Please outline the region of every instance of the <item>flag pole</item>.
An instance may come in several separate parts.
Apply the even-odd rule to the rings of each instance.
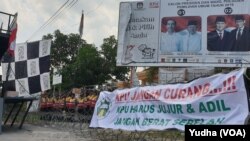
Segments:
[[[82,10],[82,13],[80,21],[79,29],[80,41],[78,47],[78,56],[79,54],[80,46],[83,33],[84,17],[84,10]]]
[[[79,32],[80,38],[77,49],[77,58],[76,62],[77,60],[76,64],[77,62],[75,76],[74,75],[74,80],[75,80],[73,85],[75,86],[76,84],[76,73],[78,70],[79,69],[78,64],[78,60],[80,49],[82,36],[83,34],[83,30],[84,16],[84,10],[82,10],[81,19],[80,18],[79,30],[78,28]]]
[[[82,10],[82,13],[79,27],[79,34],[82,39],[83,32],[84,20],[84,10]]]
[[[80,39],[77,50],[77,57],[78,59],[79,57],[80,48],[81,44],[81,41],[83,33],[83,29],[84,19],[84,12],[82,9],[81,19],[80,20],[79,31]],[[80,119],[79,118],[79,116],[77,110],[78,112],[78,106],[75,107],[74,120]],[[76,72],[77,72],[79,68],[78,63],[79,62],[77,58],[77,61],[75,76],[74,75],[75,79],[74,83],[76,83]],[[76,99],[76,94],[75,97]]]
[[[130,88],[134,87],[133,86],[133,66],[131,66],[130,69]]]

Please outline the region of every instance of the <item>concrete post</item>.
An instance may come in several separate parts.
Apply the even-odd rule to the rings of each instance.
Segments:
[[[0,135],[2,132],[2,123],[3,109],[3,98],[0,98]]]

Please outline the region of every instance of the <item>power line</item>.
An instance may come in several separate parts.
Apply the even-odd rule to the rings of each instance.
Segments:
[[[71,4],[71,7],[69,9],[73,7],[78,1],[79,0],[76,0],[73,4],[72,6]]]
[[[53,14],[37,31],[35,31],[27,41],[28,41],[33,38],[35,34],[36,34],[42,29],[47,26],[51,19],[53,20],[53,17],[54,19],[59,12],[60,14],[60,12],[65,6],[69,1],[70,0],[68,0]]]
[[[67,4],[69,0],[68,1],[64,3],[62,7],[61,8],[60,7],[61,11],[59,10],[54,14],[53,15],[49,20],[48,19],[46,24],[45,22],[45,25],[40,27],[33,35],[33,36],[32,35],[29,39],[29,40],[33,38],[32,37],[34,37],[34,35],[38,33],[38,32],[43,30],[44,29],[53,22],[59,19],[57,18],[62,15],[65,10],[66,9],[68,8],[69,9],[73,7],[78,1],[79,0],[73,0],[67,5],[65,4]],[[50,20],[51,18],[52,20]],[[53,19],[52,18],[53,16]]]
[[[62,15],[62,12],[64,12],[64,10],[61,10],[46,26],[47,26],[53,22],[55,21],[58,20],[58,17]],[[78,2],[78,0],[76,0],[77,1],[73,0],[65,7],[63,9],[67,9],[67,8],[69,9],[72,7],[76,4],[76,2]],[[47,27],[44,27],[41,30],[42,30]],[[74,1],[75,1],[75,2]]]
[[[42,30],[47,27],[46,26],[47,26],[51,23],[64,11],[64,9],[66,9],[74,0],[71,1],[65,8],[65,4],[64,7],[61,10],[60,12],[53,15],[54,16],[52,20],[48,22],[41,30]],[[67,2],[68,2],[69,0]],[[55,16],[54,15],[55,15]]]
[[[95,12],[101,5],[102,7],[102,5],[104,1],[105,0],[102,0],[96,8],[87,12],[86,15],[88,15],[90,13]]]
[[[73,7],[79,0],[71,0],[69,3],[69,0],[67,0],[49,19],[37,30],[30,36],[26,42],[27,42],[33,38],[33,36],[34,38],[36,34],[40,32],[53,22],[58,19],[58,17],[62,15],[62,14],[65,10],[66,9],[68,8],[69,9]],[[101,7],[104,1],[105,0],[103,0],[92,10],[88,11],[85,15],[89,15],[90,13],[94,12],[99,8]],[[78,23],[75,24],[71,26],[79,25],[78,24]]]
[[[103,5],[104,0],[101,1],[93,10],[88,11],[86,13],[84,13],[85,16],[89,15],[90,13],[94,12]],[[75,23],[75,24],[71,25],[72,28],[73,26],[79,25],[79,23]],[[66,30],[67,31],[71,29]],[[64,30],[65,31],[65,30]]]

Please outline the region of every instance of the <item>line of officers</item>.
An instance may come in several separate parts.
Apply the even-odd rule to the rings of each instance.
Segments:
[[[81,109],[85,109],[89,108],[94,109],[95,105],[96,102],[98,97],[97,93],[92,92],[92,93],[76,95],[76,94],[71,93],[67,96],[61,96],[63,97],[56,96],[54,97],[47,94],[43,94],[40,101],[40,111],[45,111],[45,112],[57,110],[65,110],[74,111],[76,108],[80,110]]]

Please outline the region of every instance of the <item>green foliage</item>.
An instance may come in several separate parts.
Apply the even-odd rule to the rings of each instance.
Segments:
[[[51,63],[53,67],[63,67],[74,62],[76,58],[78,50],[84,43],[87,43],[83,40],[82,40],[78,34],[75,34],[65,35],[58,30],[56,30],[53,35],[50,34],[43,36],[43,39],[52,39],[51,52]]]
[[[99,53],[95,47],[93,45],[89,44],[85,44],[82,48],[80,48],[78,56],[74,62],[69,64],[63,68],[62,72],[63,80],[63,87],[69,89],[73,87],[80,87],[84,85],[93,85],[100,84],[104,82],[106,78],[104,76],[102,72],[103,59],[101,58]]]
[[[155,76],[158,72],[158,67],[150,67],[146,70],[147,78],[147,82],[149,82],[149,84],[153,83],[154,82],[154,78]]]
[[[82,40],[78,34],[73,34],[65,35],[58,30],[56,30],[53,35],[50,34],[43,36],[43,39],[52,39],[51,52],[51,67],[61,68],[59,72],[62,76],[63,80],[61,86],[62,86],[62,90],[66,90],[70,89],[74,87],[80,87],[84,85],[91,85],[102,84],[109,80],[114,76],[120,80],[125,80],[129,69],[128,67],[116,67],[117,41],[114,36],[109,36],[111,37],[103,39],[103,44],[99,52],[96,47],[91,44],[87,44],[85,40]]]
[[[104,83],[106,79],[110,79],[109,78],[107,74],[107,70],[105,68],[105,60],[102,58],[101,57],[99,53],[95,47],[91,45],[88,45],[86,46],[80,50],[79,55],[79,56],[75,65],[76,68],[78,68],[77,75],[75,76],[80,76],[81,79],[78,80],[78,82],[83,84],[86,85],[91,85],[100,84]]]
[[[101,51],[100,51],[105,60],[106,65],[104,66],[108,71],[110,76],[114,76],[119,80],[123,80],[121,81],[128,79],[126,76],[127,72],[128,74],[129,68],[127,67],[116,66],[116,61],[117,49],[118,43],[114,36],[110,36],[109,38],[105,38],[101,47]]]

